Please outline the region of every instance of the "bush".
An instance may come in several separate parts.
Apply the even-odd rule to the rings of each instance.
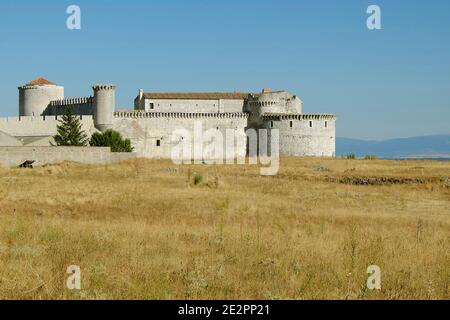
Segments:
[[[105,147],[109,146],[112,152],[132,152],[133,150],[130,139],[124,139],[119,132],[110,129],[102,133],[94,133],[91,138],[89,142],[91,146],[101,147]]]
[[[195,173],[193,177],[193,179],[194,185],[198,185],[199,184],[203,181],[203,177],[202,174],[198,173]]]
[[[375,160],[379,158],[375,155],[367,155],[363,158],[366,160]]]
[[[349,154],[346,155],[346,159],[356,159],[356,155],[353,153]]]

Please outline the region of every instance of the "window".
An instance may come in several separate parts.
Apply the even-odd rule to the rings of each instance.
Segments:
[[[312,128],[313,126],[313,121],[309,121],[309,127]]]
[[[149,106],[150,109],[154,109],[154,103],[150,103]]]
[[[156,146],[159,147],[161,146],[161,140],[158,139],[156,142]]]
[[[274,127],[274,123],[272,120],[270,123],[270,127],[273,128]]]
[[[329,122],[325,121],[325,128],[328,128],[328,123]]]
[[[291,121],[289,123],[291,129],[293,126],[293,121]]]

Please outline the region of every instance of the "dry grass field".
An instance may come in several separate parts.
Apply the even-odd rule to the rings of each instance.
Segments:
[[[398,161],[327,159],[281,159],[280,173],[272,177],[261,177],[257,166],[176,166],[168,161],[153,161],[140,159],[109,166],[90,166],[68,163],[31,169],[0,168],[0,299],[450,299],[450,162],[428,161]],[[379,265],[382,272],[382,289],[373,291],[366,289],[368,265]],[[80,265],[82,290],[69,291],[66,287],[68,265]]]

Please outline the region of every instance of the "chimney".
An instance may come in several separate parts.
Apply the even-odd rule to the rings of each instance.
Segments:
[[[144,93],[143,89],[139,89],[139,100],[142,100],[143,99],[143,95]]]
[[[264,88],[262,91],[262,93],[271,93],[272,91],[272,89],[270,88]]]

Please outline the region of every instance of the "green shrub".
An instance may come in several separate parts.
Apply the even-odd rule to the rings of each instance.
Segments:
[[[353,153],[348,154],[346,155],[346,159],[356,159],[356,155]]]
[[[193,181],[194,185],[198,185],[199,184],[203,181],[203,177],[202,174],[198,173],[195,173],[193,177]]]
[[[90,140],[90,145],[98,147],[110,147],[112,152],[132,152],[133,150],[130,139],[124,139],[119,132],[110,129],[102,133],[94,133]]]
[[[367,160],[375,160],[379,158],[375,155],[365,155],[364,159]]]

